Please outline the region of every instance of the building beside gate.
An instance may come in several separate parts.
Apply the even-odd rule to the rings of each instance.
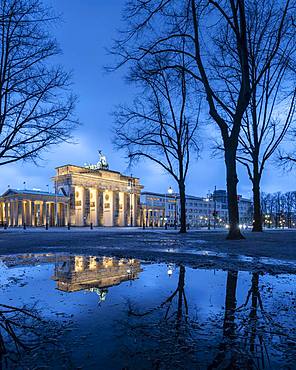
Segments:
[[[0,198],[0,224],[10,226],[45,226],[46,224],[50,226],[62,226],[66,225],[68,221],[69,205],[69,199],[67,196],[60,194],[56,194],[35,190],[28,190],[8,189]]]
[[[162,227],[166,224],[171,226],[175,224],[175,220],[177,220],[177,195],[156,193],[154,192],[141,192],[141,201],[142,213],[143,221],[146,227]]]
[[[227,194],[225,190],[215,190],[213,194],[209,194],[205,197],[199,197],[190,195],[186,195],[186,222],[191,227],[208,227],[215,224],[217,226],[225,226],[228,222],[228,215]],[[141,192],[141,203],[143,211],[143,219],[147,227],[152,226],[156,227],[165,225],[172,226],[179,224],[181,211],[180,206],[180,197],[178,193],[166,193]],[[252,222],[252,204],[251,200],[238,196],[238,202],[240,221],[243,224],[250,225]]]

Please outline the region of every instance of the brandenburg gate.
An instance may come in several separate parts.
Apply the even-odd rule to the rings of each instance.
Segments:
[[[118,172],[109,170],[104,158],[103,156],[97,165],[87,165],[83,167],[72,165],[66,165],[56,168],[57,172],[53,180],[58,193],[69,197],[69,222],[74,226],[84,226],[88,225],[99,226],[140,226],[141,213],[140,210],[140,194],[142,187],[139,182],[139,179],[131,176],[126,176]]]
[[[100,159],[98,164],[81,166],[73,165],[66,165],[56,168],[56,174],[53,178],[55,189],[54,193],[31,190],[22,190],[8,189],[0,198],[0,224],[8,226],[64,226],[68,225],[75,226],[140,226],[141,219],[140,194],[143,187],[140,183],[138,178],[124,175],[119,172],[110,170],[105,158],[100,151]]]

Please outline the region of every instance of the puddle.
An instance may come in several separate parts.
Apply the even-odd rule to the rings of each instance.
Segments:
[[[287,274],[278,276],[240,271],[194,269],[184,266],[148,263],[134,259],[124,259],[47,253],[0,257],[0,319],[1,331],[0,352],[3,368],[12,369],[36,368],[65,369],[73,368],[90,369],[218,369],[230,368],[247,369],[280,368],[291,369],[296,367],[296,276]]]
[[[149,252],[155,252],[177,254],[184,254],[195,255],[205,257],[223,259],[229,262],[237,262],[235,261],[245,262],[254,265],[286,267],[296,271],[296,262],[272,258],[266,257],[253,257],[245,255],[241,255],[204,249],[200,249],[200,247],[177,247],[175,245],[166,247],[149,246]],[[124,251],[126,247],[120,246],[112,246],[112,251]],[[105,251],[103,250],[109,251],[111,247],[105,246],[96,246],[95,248],[98,250]],[[133,246],[133,251],[143,251],[142,247]],[[204,244],[201,239],[200,244]],[[55,246],[51,248],[57,249]]]

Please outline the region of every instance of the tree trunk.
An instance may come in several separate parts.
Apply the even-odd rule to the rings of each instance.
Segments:
[[[253,202],[254,210],[253,215],[254,219],[253,223],[253,227],[252,231],[255,232],[261,232],[263,231],[262,222],[261,201],[260,196],[260,178],[259,174],[254,173],[253,180]]]
[[[225,159],[227,179],[227,191],[228,207],[229,227],[229,231],[227,237],[228,240],[237,240],[244,239],[244,237],[241,233],[239,227],[239,218],[238,203],[237,186],[238,180],[236,168],[236,150],[232,149],[226,149],[225,152]]]
[[[181,226],[180,229],[180,233],[186,233],[187,230],[186,225],[186,202],[185,185],[184,181],[181,180],[179,183],[180,204],[180,222]]]

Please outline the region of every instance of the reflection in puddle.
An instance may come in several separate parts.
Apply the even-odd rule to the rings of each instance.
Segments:
[[[117,259],[110,257],[102,257],[102,258],[90,256],[69,256],[55,263],[54,278],[57,283],[57,288],[62,291],[71,292],[83,290],[90,290],[99,292],[111,286],[117,285],[125,281],[137,278],[141,270],[140,263],[138,260],[132,259]]]
[[[220,369],[295,368],[296,363],[295,292],[296,279],[294,275],[273,276],[247,272],[195,269],[184,266],[145,263],[135,259],[119,259],[107,257],[80,256],[48,254],[10,256],[0,258],[1,294],[0,318],[0,324],[3,324],[3,311],[5,316],[15,314],[10,307],[23,308],[36,315],[40,343],[34,342],[34,348],[20,348],[22,355],[20,362],[16,363],[7,362],[7,368],[31,368],[48,367],[54,369],[64,368],[107,369],[173,369],[193,369],[197,368]],[[0,347],[3,365],[13,351],[13,344],[2,325],[1,333],[6,352]],[[15,337],[21,336],[26,347],[30,338],[26,338],[26,325],[14,326]],[[52,346],[44,346],[47,341]],[[22,322],[21,316],[16,323]],[[20,359],[16,354],[13,359]]]

